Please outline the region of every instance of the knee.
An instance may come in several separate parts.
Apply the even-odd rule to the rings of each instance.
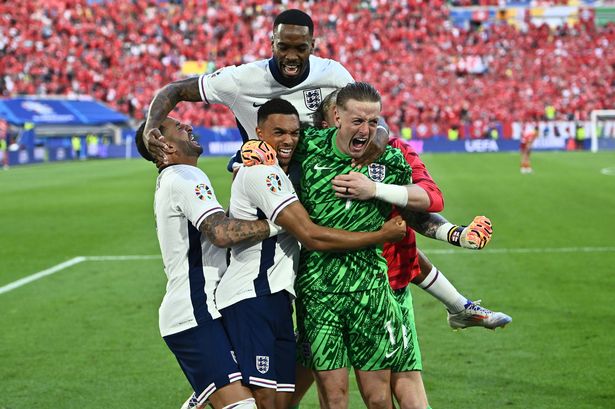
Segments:
[[[374,391],[368,394],[370,395],[365,396],[365,403],[369,409],[384,409],[392,407],[392,402],[390,394],[385,391]]]
[[[341,408],[348,408],[348,398],[347,393],[341,390],[333,392],[329,391],[325,396],[321,396],[322,403],[324,403],[326,408],[332,409]]]

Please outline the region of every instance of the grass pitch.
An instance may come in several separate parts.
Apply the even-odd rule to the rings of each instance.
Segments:
[[[494,240],[481,252],[466,251],[422,238],[418,242],[439,269],[469,298],[482,298],[486,307],[507,312],[514,318],[510,327],[494,332],[476,328],[454,332],[446,325],[446,313],[437,301],[413,287],[418,329],[424,361],[424,379],[432,408],[611,408],[615,399],[613,344],[615,340],[615,314],[613,310],[615,259],[615,177],[600,172],[606,168],[615,169],[615,153],[534,153],[534,175],[519,175],[517,154],[423,155],[423,159],[446,196],[445,214],[452,222],[467,223],[477,214],[489,215],[494,224]],[[72,259],[72,264],[48,276],[0,294],[0,409],[35,407],[43,409],[179,407],[191,389],[158,333],[157,311],[166,283],[159,258],[130,259],[98,258],[94,256],[159,255],[153,220],[153,192],[156,174],[153,166],[141,160],[111,160],[57,163],[13,168],[0,174],[0,287]],[[228,203],[230,177],[224,169],[225,159],[201,159],[222,204]],[[353,381],[350,408],[364,407]],[[301,407],[317,408],[317,400],[313,389]]]

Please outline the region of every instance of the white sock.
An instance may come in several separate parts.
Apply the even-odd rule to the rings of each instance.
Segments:
[[[224,407],[223,409],[256,409],[255,399],[253,398],[247,398],[247,399],[240,401]]]
[[[453,313],[457,313],[464,310],[465,306],[468,301],[465,297],[461,295],[442,273],[434,266],[428,275],[418,286],[436,298],[444,304],[449,312]]]

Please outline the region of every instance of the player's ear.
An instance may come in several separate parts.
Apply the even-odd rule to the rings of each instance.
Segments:
[[[341,119],[339,114],[339,110],[337,106],[337,104],[334,109],[335,126],[338,128],[341,126]]]
[[[257,126],[255,129],[256,134],[258,138],[262,140],[262,130]]]

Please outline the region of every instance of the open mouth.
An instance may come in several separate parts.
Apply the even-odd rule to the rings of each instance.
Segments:
[[[278,159],[283,160],[290,160],[294,151],[294,147],[278,147],[277,151],[276,152]]]
[[[282,71],[285,76],[295,76],[299,74],[301,66],[299,63],[282,63]]]
[[[198,146],[200,146],[198,139],[196,136],[196,135],[191,132],[187,135],[189,136],[189,140],[194,144]]]
[[[350,151],[354,153],[360,153],[364,150],[367,145],[369,141],[369,137],[367,136],[356,136],[352,138],[350,145]]]

